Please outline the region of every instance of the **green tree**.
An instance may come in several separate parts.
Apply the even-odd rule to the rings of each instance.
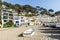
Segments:
[[[23,7],[21,5],[17,4],[14,5],[14,10],[18,12],[18,17],[19,15],[20,14],[22,14],[19,12],[23,12]]]
[[[32,12],[33,8],[32,6],[28,5],[24,5],[23,8],[27,13],[30,12]]]
[[[56,11],[54,15],[60,15],[60,11]]]
[[[1,3],[4,5],[9,9],[13,9],[14,7],[14,5],[10,3],[5,2]]]
[[[54,10],[53,9],[49,9],[48,11],[48,15],[53,16],[54,16],[54,12],[53,14]]]
[[[26,13],[26,16],[34,16],[36,13],[36,8],[33,7],[29,5],[24,5],[23,8]],[[27,13],[31,12],[31,14],[29,14]]]
[[[50,12],[54,12],[54,10],[53,9],[49,9]]]

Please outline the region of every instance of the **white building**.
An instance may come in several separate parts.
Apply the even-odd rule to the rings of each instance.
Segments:
[[[2,18],[2,25],[6,23],[7,22],[13,22],[13,15],[14,13],[12,9],[7,9],[6,6],[1,6],[3,7],[2,10],[2,16],[1,14]]]
[[[57,17],[42,17],[41,20],[43,22],[57,22]]]
[[[14,16],[14,24],[18,26],[25,25],[27,25],[29,22],[27,17],[23,16]]]

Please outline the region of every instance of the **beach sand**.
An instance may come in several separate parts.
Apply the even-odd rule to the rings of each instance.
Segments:
[[[23,26],[16,28],[4,28],[0,29],[0,40],[47,40],[51,39],[43,34],[45,33],[41,33],[38,29],[39,26],[35,26],[37,25],[33,26],[29,26],[27,27]],[[19,35],[23,32],[28,29],[31,29],[29,28],[34,28],[35,30],[35,34],[33,36],[29,37],[20,37],[17,35]]]

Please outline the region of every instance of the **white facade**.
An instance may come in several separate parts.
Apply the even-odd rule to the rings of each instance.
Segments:
[[[5,23],[10,21],[13,22],[13,15],[14,13],[12,9],[7,9],[7,7],[3,5],[2,4],[3,9],[2,7],[2,16],[1,14],[2,20],[2,25],[5,24]]]
[[[46,17],[41,17],[41,21],[44,22],[57,22],[57,17],[48,17],[44,18]]]
[[[7,11],[2,11],[2,23],[5,24],[7,22],[9,22],[9,20],[12,20],[13,22],[13,12]],[[10,16],[11,14],[12,16]],[[4,21],[5,19],[6,21]],[[6,19],[6,17],[7,17],[7,18]]]
[[[14,16],[14,24],[18,24],[20,27],[20,25],[24,25],[28,23],[29,22],[27,18],[28,17],[22,16]],[[19,21],[18,22],[18,23],[15,22]]]

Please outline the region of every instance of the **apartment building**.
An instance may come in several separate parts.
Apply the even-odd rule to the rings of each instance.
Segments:
[[[5,6],[1,6],[3,7],[2,10],[2,16],[1,14],[2,18],[2,24],[5,24],[7,22],[13,22],[13,15],[14,11],[13,13],[12,9],[5,8],[7,7]]]

